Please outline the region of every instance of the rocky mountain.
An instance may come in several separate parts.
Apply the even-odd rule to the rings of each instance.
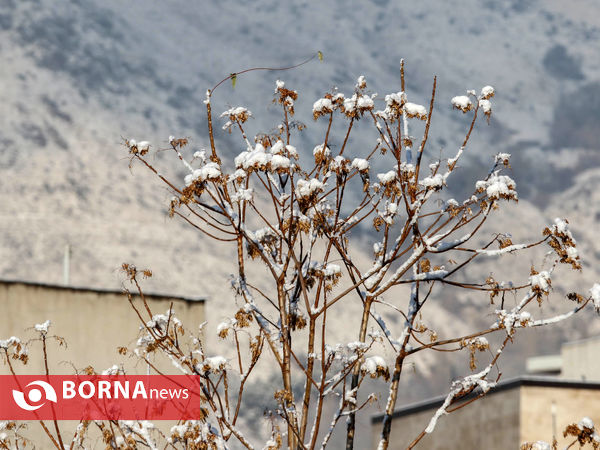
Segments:
[[[298,69],[280,72],[258,71],[239,76],[235,88],[227,82],[215,94],[213,107],[219,111],[242,104],[254,111],[251,132],[269,131],[278,121],[278,111],[271,103],[274,83],[279,77],[300,93],[297,119],[309,126],[295,141],[301,153],[308,155],[321,135],[323,125],[312,122],[311,104],[335,85],[344,93],[352,90],[357,76],[365,74],[371,90],[382,95],[400,90],[399,59],[406,59],[408,99],[427,105],[434,74],[438,76],[437,98],[427,159],[451,155],[461,144],[469,120],[450,106],[450,98],[491,83],[497,90],[490,126],[478,126],[468,150],[468,158],[449,186],[457,196],[470,190],[498,151],[510,152],[521,201],[498,218],[494,228],[512,232],[514,242],[538,236],[539,230],[556,216],[569,218],[586,262],[582,275],[567,275],[564,289],[557,280],[554,308],[559,309],[569,286],[589,286],[599,278],[600,247],[595,230],[600,215],[599,178],[600,59],[600,4],[591,0],[464,1],[459,3],[434,0],[415,2],[376,0],[356,3],[339,0],[318,4],[307,1],[280,2],[272,0],[194,3],[181,0],[162,2],[100,0],[5,0],[0,3],[0,166],[2,198],[0,205],[0,278],[61,283],[64,246],[72,246],[71,283],[79,286],[120,287],[118,268],[124,260],[152,268],[155,274],[147,289],[181,295],[208,296],[209,320],[213,327],[227,313],[230,254],[184,225],[166,218],[165,207],[171,195],[143,168],[129,165],[123,138],[148,139],[156,150],[165,146],[169,134],[191,138],[191,152],[204,146],[207,138],[203,93],[227,75],[253,66],[282,67],[301,61],[320,50],[326,56],[321,64],[316,59]],[[436,330],[462,330],[475,321],[489,319],[489,305],[468,295],[437,303],[430,316]],[[520,372],[526,355],[555,351],[563,338],[577,338],[599,332],[597,322],[584,320],[564,326],[559,333],[537,332],[506,365],[508,374]],[[405,394],[407,400],[444,391],[453,370],[441,370],[433,359],[418,367],[430,380],[422,390]],[[473,276],[485,276],[506,266],[516,273],[527,274],[533,259],[508,257],[499,267],[482,266]],[[216,141],[225,156],[232,157],[243,149],[240,139],[220,131]],[[185,173],[165,152],[158,152],[154,161],[177,179]],[[354,135],[351,147],[357,156],[374,138],[367,132]],[[343,136],[334,135],[332,145],[339,145]],[[341,327],[335,338],[347,339]]]

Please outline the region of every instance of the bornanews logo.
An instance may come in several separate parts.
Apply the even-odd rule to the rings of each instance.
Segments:
[[[42,391],[37,388],[32,388],[28,391],[27,400],[25,397],[25,393],[17,390],[12,391],[13,398],[17,406],[27,411],[34,411],[44,406],[45,402],[38,405],[42,398]],[[29,383],[26,387],[38,386],[44,391],[44,399],[55,403],[57,402],[57,396],[55,390],[48,382],[37,380]]]
[[[172,376],[151,375],[143,376],[112,375],[106,376],[62,376],[58,375],[44,376],[24,376],[0,375],[0,420],[191,420],[200,418],[200,377],[180,375]]]

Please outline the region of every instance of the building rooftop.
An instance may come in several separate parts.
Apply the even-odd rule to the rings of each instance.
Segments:
[[[122,289],[111,289],[87,287],[71,286],[38,282],[34,282],[21,280],[14,280],[0,279],[0,285],[15,285],[19,284],[29,286],[50,289],[63,290],[79,292],[91,292],[101,294],[120,294],[125,291]],[[206,297],[180,296],[157,292],[148,292],[144,291],[144,295],[150,297],[155,298],[159,297],[185,301],[190,302],[202,302],[206,301]]]

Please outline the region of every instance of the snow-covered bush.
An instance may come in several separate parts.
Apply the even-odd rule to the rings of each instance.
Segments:
[[[173,193],[168,212],[198,230],[199,238],[216,240],[237,253],[237,272],[232,281],[231,302],[240,306],[233,317],[207,327],[237,350],[232,361],[211,353],[197,336],[184,348],[185,331],[171,311],[160,315],[131,301],[141,320],[142,333],[134,349],[121,349],[149,362],[150,354],[163,353],[183,373],[201,375],[204,416],[198,421],[177,426],[168,440],[173,445],[188,448],[222,448],[234,441],[245,448],[314,448],[327,446],[333,430],[346,424],[347,448],[353,448],[357,414],[368,414],[375,395],[363,389],[369,380],[385,383],[384,413],[379,448],[387,449],[402,370],[425,352],[463,350],[469,354],[472,373],[453,382],[443,404],[424,430],[415,432],[413,446],[466,396],[474,392],[483,397],[499,380],[492,372],[507,345],[518,345],[520,329],[547,326],[568,318],[589,305],[598,307],[600,294],[594,286],[590,295],[570,293],[563,314],[541,320],[539,311],[552,291],[554,270],[560,263],[580,271],[580,258],[566,220],[558,219],[530,242],[513,243],[503,229],[480,245],[474,244],[484,223],[491,220],[497,209],[518,199],[516,184],[510,177],[509,153],[499,153],[490,163],[491,169],[473,187],[472,195],[459,200],[448,197],[447,186],[467,148],[478,118],[491,116],[494,89],[490,86],[440,101],[471,117],[461,144],[447,159],[436,159],[426,150],[436,99],[436,80],[426,106],[408,101],[402,69],[401,90],[381,97],[367,91],[367,81],[362,75],[348,96],[336,90],[310,101],[314,121],[325,121],[325,136],[311,136],[312,147],[299,149],[293,145],[298,132],[310,132],[292,122],[299,94],[281,81],[276,82],[274,102],[281,108],[282,120],[271,132],[248,138],[245,126],[253,115],[246,107],[233,107],[222,113],[224,130],[240,134],[239,154],[230,160],[216,147],[212,107],[214,88],[206,93],[209,149],[187,156],[188,139],[169,137],[168,147],[187,173],[184,179],[168,179],[152,157],[152,146],[146,142],[125,141],[132,161],[140,163],[153,172]],[[423,324],[424,307],[436,299],[434,291],[477,290],[491,303],[492,313],[488,326],[457,336],[440,335]],[[279,374],[278,385],[272,387],[271,433],[260,444],[251,443],[239,426],[240,411],[245,411],[244,393],[260,359],[268,359]],[[485,259],[492,269],[500,257],[547,244],[552,255],[516,280],[468,279],[468,266]],[[349,304],[360,304],[361,314],[345,326],[356,335],[352,343],[332,343],[327,340],[327,320]],[[350,148],[357,121],[368,121],[377,135],[370,148]],[[356,233],[368,223],[372,229],[372,258],[366,265],[357,253]],[[140,277],[144,274],[131,265],[124,265],[125,272],[143,299]],[[388,326],[375,307],[398,314],[400,327]],[[423,121],[423,134],[419,139],[410,134],[411,121]],[[18,350],[14,342],[0,341],[0,348],[8,357]],[[493,300],[510,293],[517,299],[511,308]],[[490,354],[485,366],[477,370],[475,353]],[[333,397],[338,405],[331,417],[323,405]],[[342,136],[341,145],[331,144],[334,132]],[[107,440],[114,448],[119,446],[115,433]],[[386,166],[388,170],[379,173],[373,168]],[[500,336],[492,343],[487,337]]]
[[[167,180],[147,155],[128,144],[132,160],[139,161],[162,179],[173,193],[169,214],[191,223],[204,239],[215,239],[237,249],[237,273],[232,282],[232,299],[242,306],[234,316],[216,326],[218,336],[237,347],[238,359],[226,362],[205,357],[205,348],[192,358],[180,352],[172,339],[148,341],[170,355],[184,371],[202,375],[208,393],[205,418],[227,443],[233,437],[249,448],[250,444],[236,427],[239,409],[244,409],[243,389],[260,357],[272,359],[280,375],[280,385],[272,388],[278,407],[270,413],[276,417],[266,449],[284,440],[289,448],[311,448],[326,446],[333,430],[345,418],[348,448],[353,447],[356,417],[372,403],[373,394],[361,391],[365,380],[374,378],[388,385],[379,448],[387,449],[402,368],[423,353],[440,349],[469,351],[472,374],[453,382],[446,400],[423,431],[416,434],[413,444],[435,429],[436,423],[462,398],[475,391],[484,396],[500,378],[491,374],[506,345],[516,342],[520,329],[554,324],[597,302],[596,295],[569,294],[568,312],[541,320],[539,309],[552,292],[553,274],[558,263],[581,271],[580,258],[566,220],[558,219],[531,242],[513,243],[503,229],[482,245],[472,245],[483,224],[505,203],[518,201],[516,183],[510,177],[509,153],[497,153],[487,174],[473,186],[472,195],[460,201],[447,197],[447,183],[465,152],[479,117],[490,118],[495,90],[490,85],[447,100],[459,112],[472,115],[461,145],[446,159],[432,160],[427,143],[436,97],[436,81],[427,107],[407,100],[402,66],[401,91],[379,97],[367,90],[367,80],[361,75],[349,95],[335,90],[311,101],[313,120],[325,122],[326,135],[312,138],[311,148],[296,149],[293,138],[307,127],[294,127],[292,121],[299,94],[281,81],[276,82],[274,102],[281,107],[282,120],[273,131],[248,138],[245,127],[252,114],[246,107],[233,107],[223,113],[226,130],[240,133],[240,153],[230,161],[217,149],[211,109],[214,89],[206,92],[210,148],[199,164],[186,162],[186,140],[170,139],[171,149],[189,173],[184,180]],[[463,336],[441,336],[424,326],[419,318],[436,290],[473,289],[493,299],[508,293],[519,296],[513,307],[496,306],[488,326]],[[493,265],[501,256],[548,244],[552,256],[517,280],[474,279],[464,282],[468,265],[485,258]],[[327,318],[350,301],[362,304],[362,314],[346,326],[355,330],[355,342],[335,345],[326,340]],[[351,232],[368,223],[374,228],[373,257],[368,265],[354,255]],[[378,135],[369,149],[351,149],[351,137],[357,121],[369,121]],[[402,318],[400,329],[389,328],[373,307],[390,308]],[[261,266],[268,281],[266,290],[253,276],[247,266]],[[329,396],[339,400],[333,417],[325,417],[324,404]],[[410,134],[411,121],[424,121],[423,134],[419,140]],[[477,372],[475,353],[486,351],[491,355],[486,365]],[[239,391],[233,394],[222,380],[236,376],[240,379]],[[411,287],[407,298],[395,298],[402,285]],[[494,348],[486,338],[489,334],[502,336]],[[395,355],[391,361],[380,356],[384,347]],[[333,143],[334,132],[344,137],[339,146]],[[392,169],[378,174],[373,168],[386,166]],[[299,379],[303,384],[300,395],[295,391]]]

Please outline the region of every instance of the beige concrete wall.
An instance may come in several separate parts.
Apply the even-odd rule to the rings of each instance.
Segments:
[[[590,417],[596,425],[600,424],[600,390],[576,388],[565,386],[530,386],[524,385],[492,394],[440,419],[434,432],[424,437],[416,448],[441,450],[486,448],[492,450],[510,449],[517,448],[524,442],[542,440],[550,443],[555,435],[560,448],[564,448],[574,440],[563,438],[562,433],[567,425],[579,422],[584,415]],[[394,450],[404,449],[427,425],[436,409],[432,408],[417,413],[399,417],[393,421],[390,448]],[[376,448],[381,428],[381,422],[373,426],[373,448]],[[553,430],[553,409],[556,415],[556,429]]]
[[[562,368],[561,378],[572,380],[600,381],[600,358],[597,357],[600,352],[600,337],[578,341],[565,343],[561,346]]]
[[[444,416],[438,421],[435,431],[422,439],[416,448],[436,450],[449,449],[496,449],[501,450],[518,448],[519,440],[519,405],[520,397],[518,389],[512,389],[498,394],[489,395],[448,415]],[[436,409],[429,409],[418,413],[395,418],[392,424],[391,440],[389,448],[393,450],[405,449],[410,442],[426,427],[434,413]],[[381,430],[381,422],[373,425],[373,448],[377,448],[377,444]]]
[[[552,442],[553,435],[552,422],[552,405],[555,404],[556,418],[556,437],[560,448],[565,448],[573,439],[568,440],[563,438],[562,432],[568,424],[577,423],[584,416],[591,417],[596,425],[600,424],[600,390],[551,387],[523,386],[521,390],[521,423],[520,442],[541,440]]]
[[[74,368],[81,369],[91,364],[98,373],[114,364],[123,365],[130,374],[145,374],[148,367],[132,358],[122,356],[117,353],[118,346],[133,346],[137,339],[140,321],[125,296],[117,292],[103,292],[18,283],[0,283],[0,340],[15,336],[23,340],[34,338],[37,334],[29,328],[50,318],[52,324],[49,334],[64,337],[68,347],[61,347],[51,340],[48,345],[49,363],[50,372],[54,374],[73,374]],[[164,314],[169,308],[172,301],[175,313],[189,331],[198,333],[198,325],[205,320],[204,302],[159,296],[148,296],[147,301],[152,312]],[[25,366],[18,362],[14,362],[15,371],[20,374],[43,374],[42,348],[40,342],[31,342],[30,347],[30,362]],[[47,449],[53,447],[39,424],[34,422],[26,422],[27,427],[22,434],[32,441],[27,448]],[[70,443],[78,422],[72,421],[60,421],[61,434],[66,441]],[[94,429],[91,433],[92,441],[86,443],[86,448],[105,448],[98,431]],[[155,362],[164,373],[178,373],[171,363],[163,359]],[[167,433],[173,422],[156,422],[160,429]],[[9,368],[0,363],[0,374],[9,374]],[[54,432],[53,424],[47,421],[46,425]],[[139,297],[135,303],[142,308]]]
[[[0,283],[0,340],[15,336],[24,340],[36,337],[36,332],[26,329],[50,319],[52,323],[49,334],[65,337],[67,347],[62,347],[51,341],[48,346],[50,372],[57,374],[74,374],[73,366],[80,370],[91,364],[98,373],[115,364],[124,364],[129,374],[145,373],[147,367],[117,353],[117,347],[135,345],[139,329],[139,320],[123,293],[69,289],[20,283]],[[204,302],[153,296],[149,296],[148,302],[153,314],[166,313],[172,301],[174,311],[188,329],[197,334],[199,324],[204,321]],[[30,362],[25,366],[17,362],[15,367],[20,374],[42,374],[43,362],[40,343],[32,342],[30,346]],[[170,373],[177,373],[175,368],[169,363],[162,362],[158,364]],[[0,363],[0,374],[8,373],[8,368]],[[142,302],[137,299],[138,305]]]

